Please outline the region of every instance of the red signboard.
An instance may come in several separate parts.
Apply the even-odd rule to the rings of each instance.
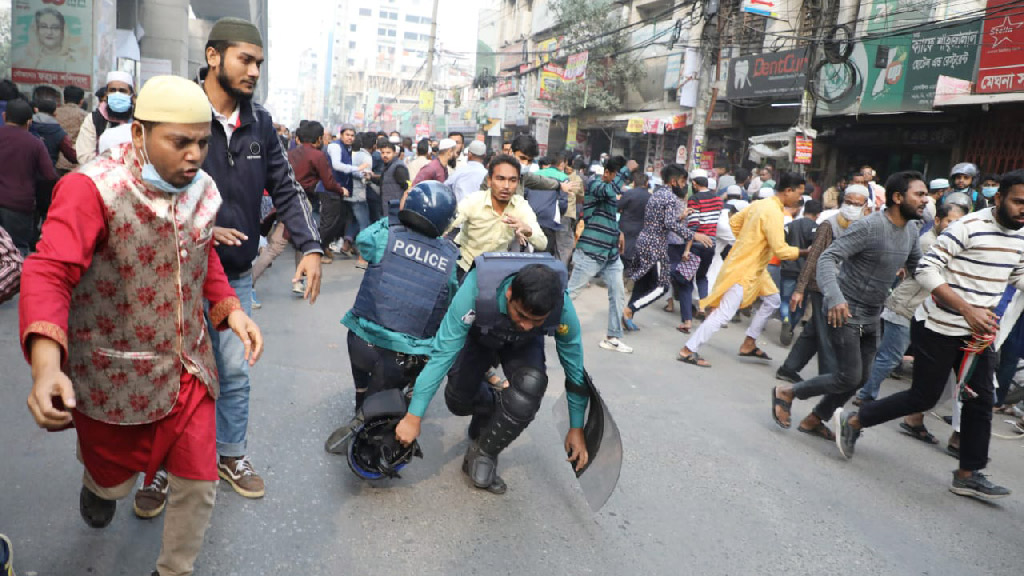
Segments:
[[[810,164],[812,159],[813,149],[813,140],[809,138],[800,135],[796,135],[795,140],[795,150],[793,162],[796,164]]]
[[[1024,91],[1024,14],[1011,9],[1020,0],[988,0],[987,11],[980,48],[980,53],[976,91],[980,93],[994,93]]]
[[[494,96],[504,96],[516,93],[518,89],[517,81],[516,77],[498,77],[495,84]]]

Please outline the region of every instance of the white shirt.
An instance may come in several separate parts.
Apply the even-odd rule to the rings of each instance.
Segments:
[[[468,161],[464,166],[458,169],[451,174],[445,184],[451,187],[456,197],[457,202],[461,202],[468,195],[479,190],[484,179],[487,173],[487,168],[481,163],[477,161]]]
[[[239,119],[239,112],[240,108],[237,104],[236,107],[230,116],[226,117],[218,112],[216,109],[213,109],[213,116],[223,126],[228,145],[237,126]]]
[[[331,163],[333,169],[345,174],[351,174],[355,178],[362,179],[362,172],[358,171],[358,165],[354,164],[346,164],[342,163],[341,144],[338,142],[331,142],[327,147],[326,151]]]

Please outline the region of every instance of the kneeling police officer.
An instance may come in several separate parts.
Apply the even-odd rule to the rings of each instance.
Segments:
[[[369,263],[353,306],[341,321],[348,329],[347,345],[355,388],[355,415],[350,422],[334,431],[325,443],[325,450],[331,453],[345,453],[346,443],[363,423],[363,400],[379,392],[407,387],[424,368],[435,334],[458,287],[456,274],[459,251],[453,243],[441,236],[455,218],[456,206],[455,196],[447,186],[435,181],[425,181],[409,190],[396,214],[380,220],[359,234],[357,240],[359,251]]]
[[[545,365],[544,336],[554,336],[558,355],[567,378],[570,427],[565,440],[565,448],[578,471],[586,467],[589,457],[583,431],[589,389],[584,369],[579,320],[566,290],[567,272],[562,263],[546,253],[486,253],[475,259],[473,269],[465,277],[438,330],[429,361],[416,380],[408,412],[396,428],[396,438],[407,446],[419,436],[422,416],[443,378],[448,374],[445,397],[448,408],[455,415],[472,416],[469,431],[471,442],[464,459],[463,469],[476,487],[498,494],[506,492],[506,483],[496,474],[498,456],[531,422],[540,407],[548,382]],[[499,392],[490,387],[484,377],[488,369],[500,362],[510,385]]]

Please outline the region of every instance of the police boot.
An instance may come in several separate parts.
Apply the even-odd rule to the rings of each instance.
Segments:
[[[481,451],[476,441],[470,443],[464,458],[462,469],[477,488],[486,490],[494,494],[501,495],[506,492],[507,486],[503,480],[496,472],[498,460],[498,456],[492,456]]]
[[[364,422],[363,411],[357,410],[355,416],[346,424],[335,430],[327,439],[324,446],[325,451],[332,454],[345,454],[347,451],[347,443],[352,437],[354,433]]]

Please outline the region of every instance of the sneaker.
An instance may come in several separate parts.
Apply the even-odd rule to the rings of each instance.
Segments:
[[[253,290],[251,294],[251,305],[253,310],[258,310],[262,308],[262,303],[257,297],[255,290]]]
[[[116,501],[103,499],[83,486],[80,493],[80,514],[88,526],[95,528],[104,528],[109,525],[113,518],[116,510]]]
[[[832,418],[839,423],[835,427],[838,431],[836,438],[837,445],[842,455],[848,459],[852,459],[854,452],[856,443],[862,431],[855,429],[849,425],[849,419],[857,412],[847,413],[843,413],[842,408],[838,408]]]
[[[304,296],[306,288],[305,283],[305,279],[292,283],[292,292],[300,296]]]
[[[4,534],[0,534],[0,576],[15,576],[13,568],[13,547],[8,537]]]
[[[360,409],[349,422],[335,430],[326,441],[324,448],[326,452],[333,454],[346,454],[348,443],[355,431],[364,421],[362,412]]]
[[[237,458],[231,457],[220,457],[218,464],[219,476],[230,484],[235,491],[246,498],[262,498],[265,493],[264,481],[255,471],[250,460],[245,456]]]
[[[784,321],[781,326],[780,339],[780,343],[784,346],[789,346],[792,342],[794,334],[794,329],[790,322]]]
[[[168,480],[166,471],[162,470],[158,470],[155,475],[152,483],[143,487],[137,491],[135,495],[133,508],[137,517],[144,519],[148,519],[153,518],[161,514],[165,507],[168,487]]]
[[[777,380],[789,382],[795,384],[801,382],[802,380],[801,376],[797,373],[793,371],[789,370],[782,366],[776,371],[775,377]]]
[[[321,258],[321,264],[331,264],[334,260],[332,255],[332,251],[329,249],[324,252]]]
[[[329,250],[336,253],[342,251],[342,246],[340,238],[329,244]]]
[[[969,496],[985,500],[993,500],[1003,498],[1010,495],[1011,491],[1004,487],[996,485],[989,481],[985,475],[977,471],[972,472],[970,476],[961,479],[954,470],[952,483],[949,489],[952,493],[963,496]]]
[[[603,339],[599,344],[601,348],[608,350],[612,350],[624,353],[632,353],[634,349],[614,337]]]

